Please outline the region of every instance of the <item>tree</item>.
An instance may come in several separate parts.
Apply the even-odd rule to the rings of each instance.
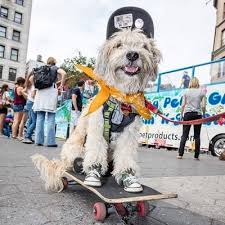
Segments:
[[[61,64],[61,68],[65,70],[67,74],[67,79],[66,83],[68,87],[74,87],[77,83],[78,81],[82,79],[85,80],[89,79],[85,74],[79,71],[75,68],[75,64],[81,64],[85,66],[89,67],[93,69],[96,61],[94,57],[89,58],[85,56],[84,57],[80,51],[79,51],[77,56],[70,58],[65,59],[62,65]]]

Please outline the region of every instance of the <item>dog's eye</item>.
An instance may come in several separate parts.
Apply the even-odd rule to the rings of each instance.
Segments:
[[[143,47],[145,49],[148,51],[149,51],[147,44],[144,44]]]
[[[115,48],[119,48],[122,47],[122,43],[117,43],[117,46],[116,44]]]

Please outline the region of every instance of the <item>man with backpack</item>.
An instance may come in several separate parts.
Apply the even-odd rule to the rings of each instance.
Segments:
[[[35,139],[35,144],[39,146],[44,146],[44,131],[45,117],[47,120],[47,124],[46,145],[49,147],[57,147],[55,139],[55,115],[57,107],[58,91],[63,91],[63,88],[65,80],[65,76],[66,74],[64,70],[56,66],[56,61],[53,57],[49,57],[47,61],[47,65],[38,68],[33,71],[34,76],[33,79],[34,85],[37,91],[35,96],[33,109],[37,114],[36,126]],[[59,83],[58,89],[56,82]],[[56,81],[59,79],[61,80],[58,82]]]

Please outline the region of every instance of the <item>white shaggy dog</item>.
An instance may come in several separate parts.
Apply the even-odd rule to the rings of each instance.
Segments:
[[[141,125],[141,119],[139,115],[135,116],[134,120],[123,129],[122,132],[111,133],[110,142],[107,142],[103,135],[104,131],[104,127],[103,106],[92,113],[86,116],[87,109],[85,110],[79,120],[75,130],[63,146],[61,153],[61,160],[49,160],[38,154],[32,156],[32,160],[41,173],[41,177],[45,182],[47,190],[58,191],[62,189],[63,185],[61,179],[65,170],[73,170],[73,164],[75,159],[79,157],[83,157],[83,170],[87,176],[85,180],[87,185],[96,186],[101,186],[101,181],[100,177],[106,173],[108,168],[108,162],[113,160],[114,169],[112,173],[115,177],[117,182],[123,185],[125,190],[131,192],[138,192],[143,190],[135,176],[137,169],[136,156],[138,145],[137,141],[139,134],[139,129]],[[107,86],[111,86],[128,95],[140,93],[144,91],[149,80],[155,80],[157,75],[158,66],[161,56],[159,51],[156,47],[153,39],[149,38],[140,30],[123,29],[123,30],[113,34],[113,36],[104,43],[100,50],[97,60],[94,72],[104,81]],[[120,113],[120,108],[121,102],[113,98],[109,98],[116,103]],[[136,106],[131,105],[133,109]]]

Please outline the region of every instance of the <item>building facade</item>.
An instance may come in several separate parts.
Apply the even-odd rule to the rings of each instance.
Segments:
[[[17,77],[21,76],[24,77],[26,70],[26,63],[29,33],[31,15],[32,5],[32,0],[1,0],[0,3],[0,86],[4,83],[8,83],[10,87],[12,87]]]
[[[216,23],[214,41],[213,45],[212,60],[216,60],[225,58],[225,0],[213,0],[213,4],[216,10]],[[211,72],[211,81],[212,83],[225,81],[225,63],[223,62],[216,64],[212,65]]]
[[[36,60],[29,60],[26,64],[26,70],[25,74],[26,76],[30,74],[30,72],[32,72],[34,68],[37,68],[45,65],[45,64],[42,60],[42,56],[40,55],[38,55]]]

